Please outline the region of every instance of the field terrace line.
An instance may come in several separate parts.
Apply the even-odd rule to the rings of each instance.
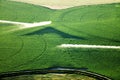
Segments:
[[[0,23],[5,23],[17,25],[23,25],[19,28],[23,29],[26,28],[30,28],[40,26],[48,25],[52,23],[52,21],[45,21],[32,23],[19,22],[11,21],[4,20],[0,20]]]
[[[93,45],[81,44],[62,44],[57,47],[64,48],[95,48],[108,49],[120,49],[120,46],[112,46],[100,45]]]

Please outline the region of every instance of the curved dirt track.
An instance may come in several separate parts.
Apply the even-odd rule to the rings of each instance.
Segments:
[[[1,73],[0,75],[0,79],[2,79],[6,77],[11,77],[25,75],[39,74],[44,74],[53,73],[66,74],[77,74],[86,76],[94,78],[98,80],[111,80],[111,79],[105,76],[95,73],[91,72],[78,69],[74,69],[64,68],[50,68],[46,69],[34,70],[30,70],[18,71],[5,73]]]

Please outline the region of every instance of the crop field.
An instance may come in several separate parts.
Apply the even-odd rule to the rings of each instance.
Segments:
[[[52,23],[48,25],[29,28],[23,29],[19,29],[20,25],[9,24],[4,23],[0,23],[0,73],[5,72],[14,71],[25,70],[38,69],[42,69],[52,67],[58,67],[79,68],[84,68],[88,71],[89,71],[104,75],[111,78],[112,79],[116,80],[120,80],[120,49],[114,49],[82,48],[62,48],[58,47],[59,45],[64,44],[82,44],[97,45],[116,46],[120,46],[120,3],[108,4],[97,5],[81,6],[74,7],[66,9],[56,10],[51,9],[44,7],[31,4],[24,3],[5,0],[0,0],[0,20],[4,20],[31,23],[45,21],[52,21]]]

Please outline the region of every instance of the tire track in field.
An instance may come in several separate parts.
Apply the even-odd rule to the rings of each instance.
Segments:
[[[24,46],[24,43],[21,37],[16,37],[18,38],[19,38],[19,39],[21,42],[21,47],[15,52],[11,54],[13,55],[8,56],[7,59],[2,59],[2,61],[6,61],[10,59],[15,57],[15,56],[21,52]]]
[[[42,53],[32,59],[22,64],[12,67],[12,68],[16,68],[21,67],[26,65],[31,64],[36,61],[40,60],[40,58],[44,55],[46,50],[47,50],[47,44],[46,40],[42,37],[42,41],[43,40],[45,45],[43,51],[41,52]]]
[[[24,45],[23,41],[20,37],[16,37],[20,39],[18,40],[21,40],[21,47],[15,52],[11,55],[6,58],[8,59],[0,59],[0,61],[5,61],[9,60],[9,59],[14,57],[16,55],[22,50]],[[14,10],[9,7],[7,7],[3,5],[0,6],[3,10],[4,8],[3,12],[5,9],[5,12],[8,11],[11,13],[12,13],[12,10]],[[14,19],[12,16],[12,20],[16,20],[17,18],[16,14],[17,16],[17,11],[15,15],[14,13]],[[10,16],[6,14],[6,15],[3,14],[5,17],[9,19]]]
[[[63,13],[58,17],[59,20],[56,21],[59,21],[60,19],[60,23],[61,22],[65,22],[64,17],[69,14],[73,12],[73,11],[77,11],[79,9],[73,9],[75,10],[70,10]],[[82,9],[84,9],[83,7]],[[69,20],[69,22],[70,22],[70,21]]]
[[[103,18],[108,18],[109,20],[109,17],[113,16],[112,14],[109,13],[111,12],[104,12],[106,13],[101,13],[101,15],[98,15],[97,18],[97,22],[101,22],[101,21],[105,19]],[[112,22],[109,24],[105,23],[99,24],[106,27],[112,26],[110,27],[113,27],[113,25],[116,29],[117,27],[119,26],[112,23]],[[103,32],[104,34],[105,32],[107,30],[99,27],[94,28],[99,31],[102,30]],[[114,39],[110,39],[111,41],[118,42],[120,43],[120,40],[114,40],[116,39],[112,40]],[[114,18],[111,20],[116,20],[118,18],[115,17],[117,15],[114,15],[114,16]],[[117,34],[115,30],[114,32]],[[116,28],[115,26],[116,26],[117,26]],[[113,31],[113,30],[112,29],[112,31]],[[111,32],[110,31],[110,33],[111,33]],[[120,34],[119,35],[120,37]],[[107,39],[108,39],[108,38],[107,37]]]
[[[89,13],[92,13],[95,12],[96,10],[91,10],[89,11],[89,10],[87,6],[84,7],[79,7],[79,9],[81,9],[80,15],[77,16],[80,16],[80,21],[79,22],[81,22],[81,21],[84,17],[86,17],[86,15],[88,15]],[[66,11],[66,12],[64,12],[63,14],[61,14],[61,16],[58,19],[60,18],[63,23],[65,16],[67,16],[68,14],[71,14],[71,13],[76,14],[75,12],[78,11],[78,8],[76,8],[72,10]],[[101,7],[100,6],[96,6],[99,10]],[[69,21],[70,23],[71,21]],[[83,12],[82,12],[83,9]],[[74,21],[72,20],[72,21]],[[74,12],[74,13],[73,12]],[[98,14],[97,15],[98,15]],[[70,20],[70,19],[69,19]],[[97,20],[97,19],[96,20]]]
[[[105,13],[101,13],[101,14],[97,16],[97,22],[102,22],[100,21],[104,20],[105,17],[109,18],[110,16],[111,18],[111,14],[108,14],[111,12],[107,12]]]
[[[85,33],[82,31],[82,33],[92,36],[96,38],[96,37],[101,39],[102,38],[102,39],[105,39],[111,41],[117,42],[120,43],[120,41],[119,40],[113,40],[114,39],[104,38],[105,37],[95,36],[95,35],[92,35],[88,33]],[[74,61],[77,65],[79,62],[77,62],[77,60],[75,60],[76,59],[76,57],[73,57],[74,54],[73,55],[71,55],[73,53],[69,50],[66,51],[67,52],[68,51],[69,52],[71,58],[72,58],[72,61]],[[80,31],[71,27],[68,27],[67,25],[64,24],[61,24],[61,25],[65,25],[65,27],[72,29],[73,30],[77,31],[77,32],[81,32],[81,31]],[[104,15],[106,15],[106,13],[103,13],[102,15],[98,15],[99,16],[99,18],[104,17]],[[98,22],[98,21],[101,21],[101,19],[97,19],[97,17],[96,18],[97,20],[96,20]],[[110,15],[108,15],[109,17]],[[106,51],[109,52],[109,51]],[[85,60],[86,61],[87,59]],[[89,61],[89,58],[88,61]],[[82,20],[82,18],[81,19]],[[84,17],[84,16],[83,16]],[[105,16],[106,17],[106,16]],[[111,24],[110,25],[111,25]],[[86,51],[87,52],[87,51]],[[93,51],[92,51],[93,52]],[[95,52],[96,52],[96,51]],[[104,52],[104,51],[103,51]]]
[[[0,7],[1,7],[5,10],[2,11],[6,10],[12,13],[14,13],[12,11],[14,10],[10,8],[3,5],[1,6]],[[16,20],[17,18],[17,16],[15,16],[19,13],[15,12],[17,14],[14,14],[14,17],[10,18],[12,19],[9,19],[10,15],[5,14],[7,15],[3,15],[10,20],[13,19],[11,20]]]
[[[112,39],[99,36],[89,34],[89,33],[81,31],[77,29],[70,27],[69,27],[66,25],[62,23],[60,23],[61,25],[67,27],[69,29],[82,33],[87,35],[90,36],[97,38],[103,39],[111,41],[120,43],[120,41],[118,40],[114,40]],[[73,11],[75,10],[72,10],[64,13],[63,14],[61,18],[62,21],[65,21],[63,19],[65,15],[65,14],[68,15],[65,13],[68,13]],[[100,18],[101,15],[97,15],[99,16],[97,17],[96,18],[96,21],[99,22],[98,20],[100,19],[98,19],[97,18]],[[77,10],[77,9],[76,8],[76,10]],[[103,14],[104,16],[104,13]],[[82,19],[81,18],[81,20],[82,20]]]
[[[26,14],[22,14],[23,17],[20,17],[18,16],[19,12],[14,10],[15,11],[14,17],[16,17],[13,19],[13,16],[12,19],[13,21],[21,21],[21,18],[22,20],[26,19],[26,18],[24,18],[26,16]],[[9,11],[13,13],[13,9],[10,6],[9,8],[3,5],[2,5],[2,7],[8,8],[8,9],[11,9]],[[30,16],[29,17],[27,16],[27,18],[30,18],[30,19],[27,19],[28,21],[27,22],[29,22],[29,20],[31,21],[33,19],[34,16]],[[19,8],[24,8],[25,7],[19,6]],[[11,3],[6,3],[8,4],[11,5]],[[8,15],[9,18],[9,15]],[[31,17],[33,17],[31,18]],[[24,19],[23,19],[24,18]]]
[[[14,11],[15,11],[14,18],[13,15],[11,16],[12,18],[8,19],[13,21],[20,21],[26,19],[25,15],[26,16],[26,14],[22,14],[22,17],[20,17],[18,16],[19,13],[18,13],[18,11],[15,11],[15,10]],[[29,16],[27,15],[27,21],[25,20],[25,22],[33,22],[37,16],[30,16],[30,15]],[[6,10],[12,13],[13,13],[13,9],[11,7],[8,7],[3,5],[1,7],[5,8],[3,9],[3,11],[5,10],[6,11]],[[10,17],[10,15],[8,15],[6,14],[5,16],[9,16],[7,18],[9,18]],[[20,6],[19,7],[24,8]],[[7,3],[8,5],[9,3]],[[33,5],[35,7],[35,5]],[[36,7],[37,8],[37,7]],[[36,9],[37,10],[37,9]]]
[[[46,50],[47,46],[46,48],[46,44],[45,47],[43,51],[42,50],[42,54],[41,54],[38,56],[37,56],[33,59],[25,63],[21,64],[21,66],[27,64],[31,62],[33,62],[40,57],[42,57],[42,56]],[[20,53],[19,52],[23,49],[24,44],[23,40],[21,40],[22,42],[21,49],[19,50],[14,54],[10,56],[9,55],[9,60],[11,58],[15,58],[16,55]],[[29,22],[33,21],[33,19],[37,18],[34,16],[33,15],[31,19],[29,19]],[[19,21],[19,17],[15,16],[15,19],[13,20],[17,20],[18,19]],[[44,38],[44,42],[47,42],[45,40]],[[13,9],[9,10],[12,11],[12,10]],[[16,15],[16,14],[15,13],[15,15]],[[21,39],[22,39],[22,38],[21,37]],[[7,60],[8,60],[8,59],[7,58]]]
[[[6,58],[8,59],[4,59],[5,62],[6,61],[10,59],[10,58],[14,58],[16,55],[20,53],[24,46],[24,43],[22,38],[18,36],[16,37],[19,38],[21,41],[21,46],[19,50],[18,50],[14,53],[8,57]],[[1,7],[5,9],[3,10],[6,10],[12,13],[14,13],[12,11],[14,10],[10,7],[7,7],[3,5]],[[15,10],[14,18],[11,16],[13,21],[14,19],[16,22],[16,20],[20,18],[17,16],[18,12],[16,11]],[[4,16],[8,16],[9,19],[9,16],[7,15]],[[3,61],[3,59],[1,60],[2,61]],[[9,4],[9,3],[8,2],[8,4]],[[31,20],[32,20],[32,19],[31,18]]]
[[[90,36],[94,38],[103,39],[101,40],[106,40],[114,42],[120,43],[120,40],[116,40],[108,38],[103,37],[90,34],[86,32],[84,32],[80,30],[70,27],[67,26],[63,24],[61,24],[62,26],[67,27],[67,28],[75,31],[86,35]]]
[[[87,35],[92,36],[96,38],[96,37],[101,39],[102,38],[102,39],[109,40],[109,41],[120,42],[120,41],[117,40],[109,39],[109,38],[104,38],[105,37],[95,36],[95,35],[92,35],[88,33],[85,33],[83,31],[79,31],[79,30],[69,27],[66,25],[65,24],[60,24],[66,27],[81,33],[83,33],[83,34],[87,34]],[[107,12],[106,13],[102,13],[102,14],[100,13],[100,14],[97,14],[96,20],[97,22],[101,20],[99,18],[104,17],[103,15],[106,15],[107,14]],[[70,14],[70,12],[74,11],[74,10],[69,11],[64,13],[63,13],[62,17],[60,17],[61,21],[64,21],[64,18],[67,14]],[[80,23],[86,14],[89,14],[90,12],[83,13],[83,15],[81,16],[81,18],[80,18]],[[68,50],[66,52],[68,52],[68,54],[72,54],[71,51]],[[72,55],[69,56],[72,58],[73,61],[74,59]],[[104,9],[104,8],[100,7],[101,9]],[[84,51],[87,52],[87,51]],[[76,10],[75,10],[76,11]],[[110,16],[110,15],[109,15]],[[111,24],[110,24],[111,25]],[[107,52],[108,52],[108,51]],[[75,62],[75,61],[74,62]]]

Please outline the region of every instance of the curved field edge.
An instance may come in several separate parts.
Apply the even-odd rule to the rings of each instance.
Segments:
[[[70,8],[76,6],[88,5],[92,5],[105,4],[116,3],[120,2],[119,0],[111,0],[107,1],[101,0],[102,1],[92,0],[74,0],[76,1],[72,0],[59,0],[61,1],[55,0],[54,1],[52,0],[47,1],[49,0],[40,0],[42,1],[36,0],[37,1],[29,0],[30,1],[26,0],[27,1],[23,0],[11,0],[14,1],[23,2],[37,5],[42,5],[48,7],[52,9],[61,9]]]
[[[30,70],[26,70],[22,71],[24,70],[20,71],[10,72],[6,73],[2,73],[0,74],[0,78],[3,79],[9,77],[19,76],[28,75],[38,75],[36,74],[41,75],[45,75],[50,73],[53,74],[75,74],[79,76],[77,77],[82,76],[88,76],[88,80],[90,76],[91,79],[93,79],[97,80],[95,79],[100,80],[111,80],[111,79],[105,76],[91,72],[87,71],[85,71],[77,69],[63,68],[49,68],[47,69],[42,69]]]

